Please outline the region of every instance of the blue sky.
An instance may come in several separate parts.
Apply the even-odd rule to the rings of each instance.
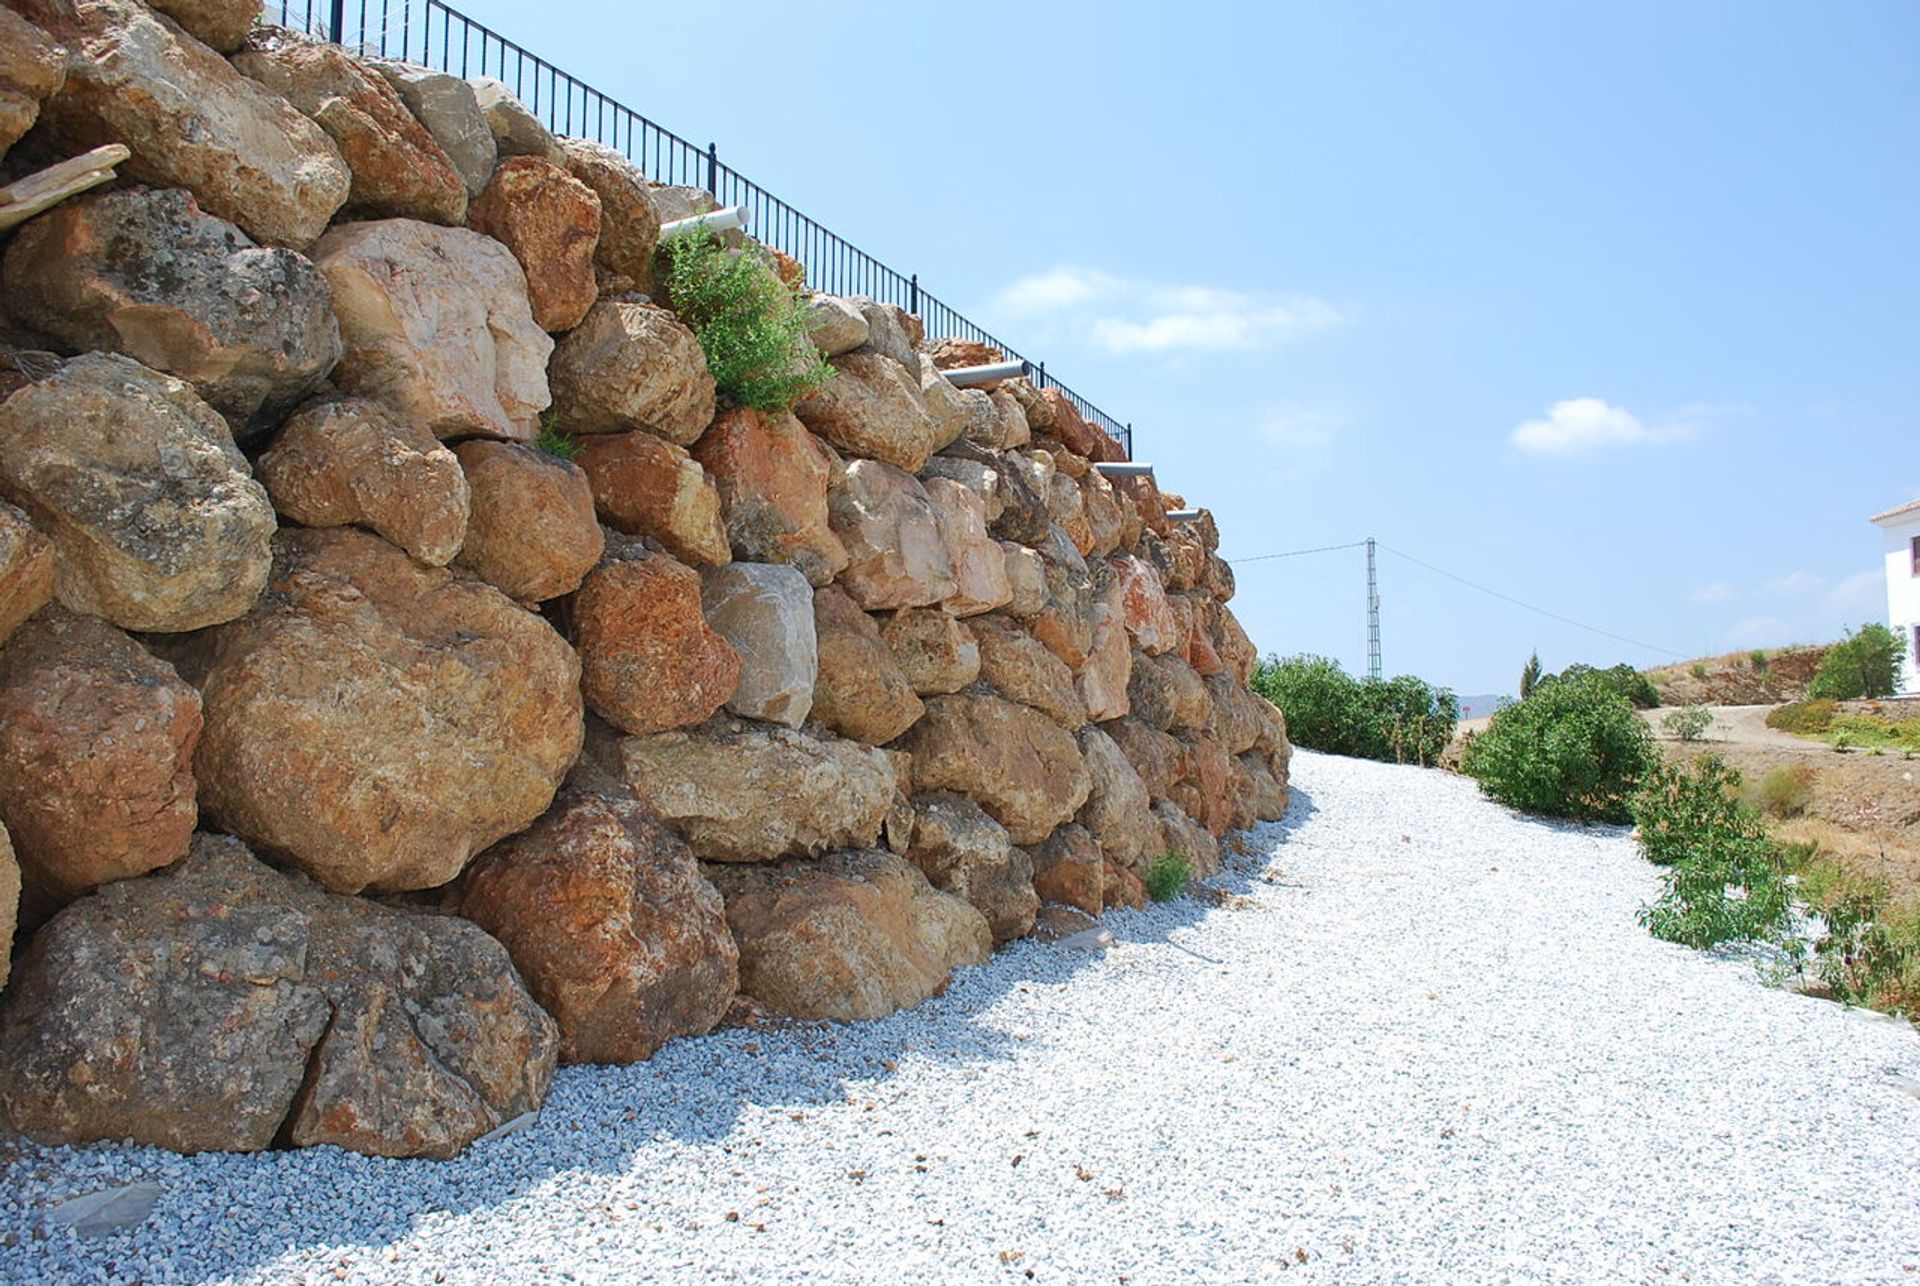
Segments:
[[[466,0],[464,9],[672,129],[718,146],[728,163],[940,294],[1134,427],[1164,486],[1214,508],[1231,558],[1376,537],[1389,546],[1553,611],[1685,655],[1822,638],[1883,613],[1873,512],[1920,495],[1920,164],[1920,4],[1264,4],[694,5]],[[1532,647],[1549,666],[1665,658],[1520,611],[1385,553],[1380,562],[1385,665],[1470,692],[1509,690]],[[1318,651],[1364,667],[1364,583],[1360,551],[1241,565],[1236,610],[1263,651]]]

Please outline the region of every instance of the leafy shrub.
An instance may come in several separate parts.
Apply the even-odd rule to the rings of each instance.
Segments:
[[[1811,700],[1781,705],[1770,710],[1765,720],[1768,727],[1800,735],[1815,736],[1825,733],[1831,728],[1835,714],[1835,703],[1831,700]]]
[[[706,231],[694,230],[668,238],[661,247],[665,261],[664,286],[673,311],[696,333],[719,391],[737,404],[769,412],[787,411],[797,400],[835,374],[809,340],[805,313],[796,290],[781,280],[765,250],[756,245],[732,252]]]
[[[1705,680],[1708,676],[1708,667],[1702,662],[1696,662],[1690,666],[1689,672],[1694,678]]]
[[[1191,863],[1178,852],[1170,850],[1154,858],[1149,865],[1144,882],[1149,896],[1156,902],[1168,901],[1182,893],[1191,879],[1193,871]]]
[[[1812,798],[1812,786],[1816,773],[1811,766],[1803,764],[1782,765],[1769,771],[1760,780],[1755,791],[1755,803],[1762,812],[1774,818],[1784,819],[1797,816],[1804,812]]]
[[[1920,1013],[1920,900],[1910,899],[1903,905],[1894,903],[1885,882],[1838,863],[1808,860],[1801,870],[1799,891],[1824,928],[1813,946],[1815,976],[1827,985],[1839,1001],[1909,1014]]]
[[[1591,673],[1541,684],[1530,698],[1497,712],[1487,730],[1466,747],[1462,766],[1491,798],[1523,810],[1580,820],[1629,821],[1629,797],[1658,761],[1650,730],[1605,676]]]
[[[1648,786],[1634,797],[1634,813],[1647,857],[1668,866],[1659,898],[1641,912],[1640,921],[1657,937],[1701,949],[1732,941],[1787,941],[1792,925],[1792,900],[1782,855],[1757,817],[1728,797],[1728,784],[1736,779],[1716,758],[1704,757],[1691,769],[1664,766],[1650,775]]]
[[[1660,724],[1663,729],[1683,742],[1695,742],[1712,725],[1714,717],[1711,711],[1701,705],[1688,705],[1675,710],[1664,716]]]
[[[1883,697],[1892,694],[1896,689],[1903,650],[1900,638],[1886,625],[1874,622],[1864,625],[1827,650],[1808,688],[1809,697],[1836,700]]]
[[[1458,702],[1451,690],[1433,687],[1413,676],[1401,676],[1388,680],[1361,680],[1347,674],[1337,661],[1320,656],[1300,655],[1282,659],[1271,656],[1257,666],[1250,686],[1284,712],[1290,738],[1295,744],[1328,753],[1423,765],[1435,762],[1451,741],[1459,716]]]
[[[1636,709],[1650,709],[1660,706],[1660,693],[1649,678],[1624,662],[1603,671],[1588,665],[1576,663],[1558,674],[1545,676],[1537,682],[1541,685],[1596,677],[1625,699]]]
[[[1769,657],[1764,649],[1755,649],[1749,655],[1750,667],[1757,672],[1764,673],[1769,667]]]

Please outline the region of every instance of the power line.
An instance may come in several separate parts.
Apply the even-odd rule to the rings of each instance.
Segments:
[[[1311,554],[1364,547],[1367,541],[1358,541],[1278,553],[1267,554],[1224,560],[1231,564],[1237,564],[1295,557]]]

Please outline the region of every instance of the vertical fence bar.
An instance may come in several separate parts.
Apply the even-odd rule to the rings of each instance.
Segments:
[[[343,43],[345,11],[345,0],[331,0],[328,30],[328,37],[335,45]]]

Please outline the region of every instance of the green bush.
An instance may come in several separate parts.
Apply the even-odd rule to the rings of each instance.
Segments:
[[[1250,686],[1284,712],[1290,740],[1298,745],[1328,753],[1423,765],[1435,763],[1451,741],[1459,716],[1458,702],[1451,690],[1433,687],[1413,676],[1401,676],[1388,680],[1361,680],[1348,675],[1336,660],[1300,654],[1283,659],[1271,656],[1257,666]]]
[[[1835,716],[1835,702],[1831,700],[1810,700],[1778,706],[1768,712],[1765,720],[1767,727],[1805,736],[1816,736],[1826,733],[1832,726]]]
[[[1628,821],[1630,796],[1659,759],[1649,729],[1605,675],[1591,673],[1542,683],[1529,698],[1498,711],[1486,731],[1471,742],[1463,755],[1463,768],[1489,797],[1523,810],[1581,820]]]
[[[1823,931],[1813,944],[1813,973],[1842,1001],[1910,1015],[1920,1012],[1920,898],[1896,904],[1885,882],[1839,863],[1809,858],[1801,868],[1798,893],[1820,920]]]
[[[1773,768],[1761,778],[1756,788],[1754,802],[1763,813],[1778,819],[1794,817],[1803,813],[1812,800],[1812,786],[1816,773],[1810,765],[1794,764]]]
[[[1695,662],[1689,667],[1689,672],[1694,678],[1703,680],[1707,678],[1709,673],[1707,666],[1702,662]]]
[[[1786,876],[1784,856],[1752,812],[1727,799],[1728,770],[1709,755],[1692,769],[1662,767],[1633,801],[1646,855],[1667,865],[1660,897],[1640,913],[1640,921],[1657,937],[1700,949],[1735,941],[1790,941],[1792,924],[1792,887]]]
[[[1755,649],[1749,655],[1751,668],[1757,672],[1764,673],[1769,667],[1770,662],[1767,652],[1762,649]]]
[[[1168,901],[1182,893],[1191,879],[1193,871],[1191,863],[1178,852],[1170,850],[1151,860],[1144,881],[1147,893],[1156,902]]]
[[[1900,638],[1886,625],[1875,622],[1864,625],[1827,649],[1807,690],[1811,698],[1842,700],[1890,696],[1896,689],[1903,650]]]
[[[1659,762],[1645,775],[1631,805],[1643,854],[1649,861],[1662,866],[1674,865],[1685,858],[1701,833],[1717,828],[1724,829],[1742,826],[1744,814],[1736,798],[1741,776],[1715,755],[1703,755],[1691,769],[1682,764]]]
[[[1700,705],[1688,705],[1672,711],[1661,720],[1661,728],[1685,743],[1696,741],[1713,724],[1714,716],[1710,710]]]
[[[1635,709],[1650,709],[1658,707],[1661,703],[1659,691],[1647,676],[1625,663],[1603,670],[1584,664],[1576,663],[1558,674],[1544,676],[1538,680],[1538,685],[1546,685],[1558,682],[1596,678],[1607,685],[1630,703]]]
[[[755,245],[739,251],[729,250],[708,232],[695,230],[668,238],[660,249],[665,261],[664,286],[673,311],[696,333],[719,391],[736,404],[770,412],[784,412],[809,391],[824,384],[834,373],[812,344],[799,294],[781,279],[763,248]]]

